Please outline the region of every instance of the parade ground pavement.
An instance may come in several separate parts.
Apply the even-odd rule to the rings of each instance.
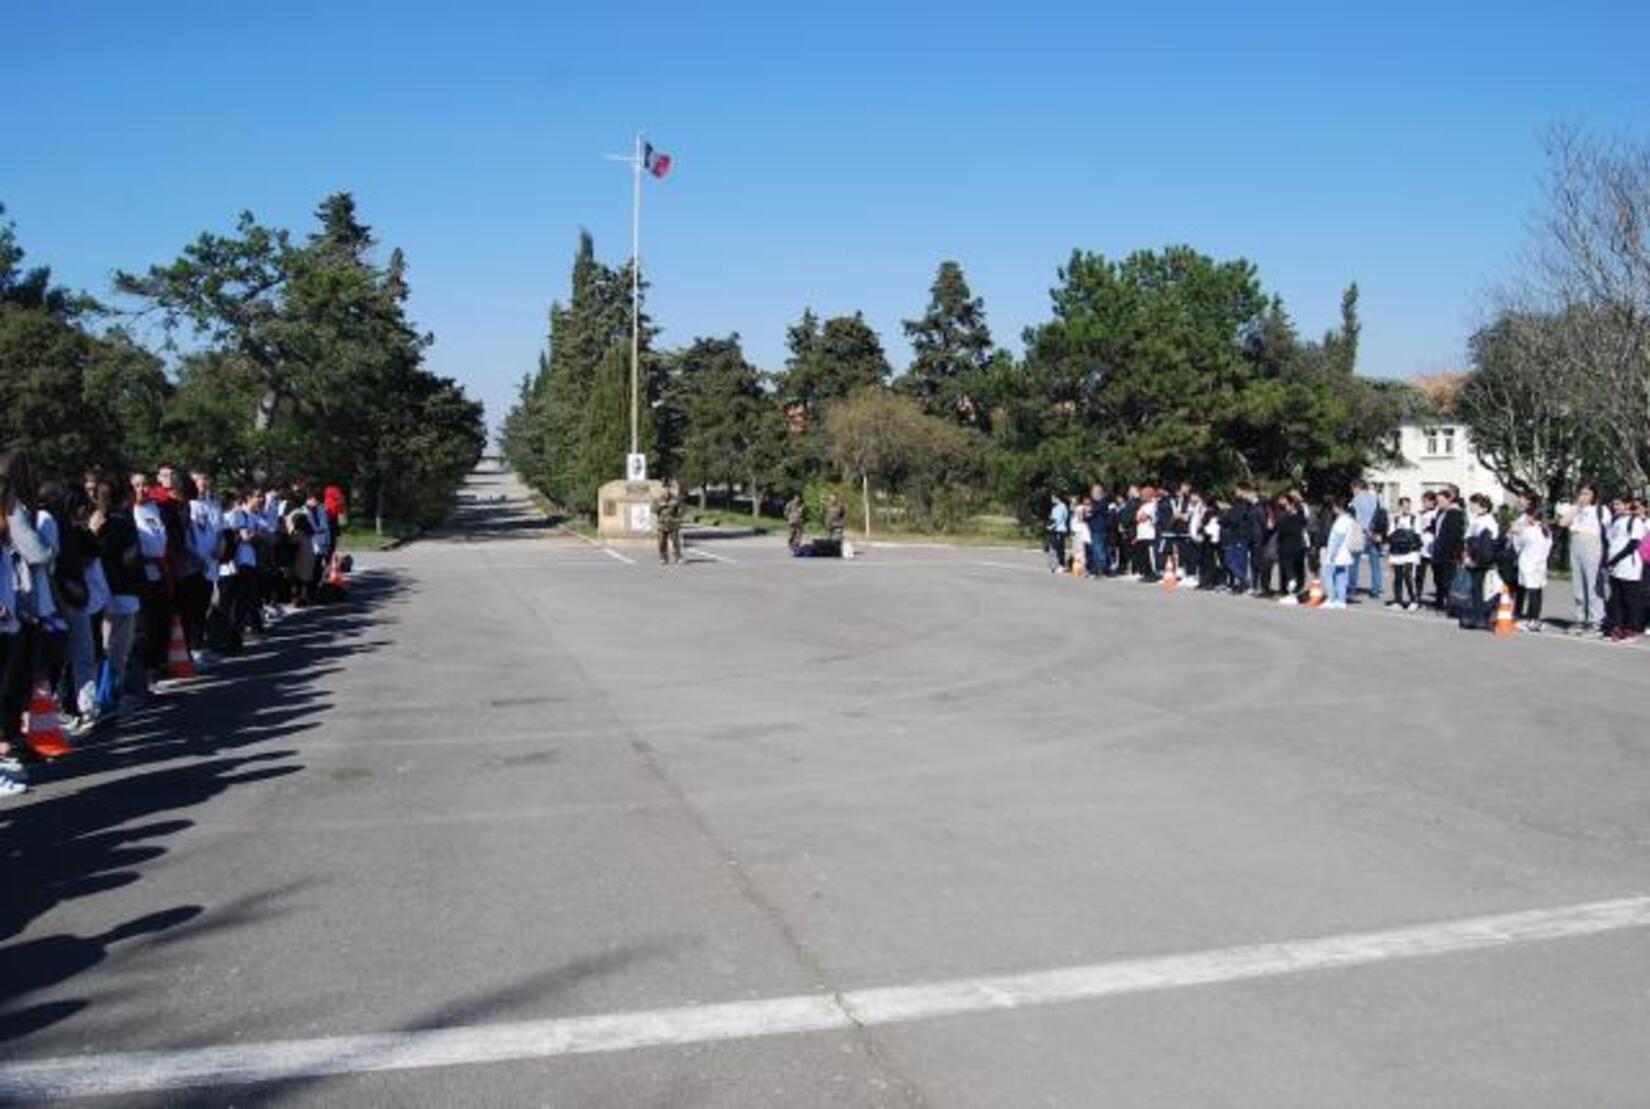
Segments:
[[[855,560],[791,559],[779,537],[689,533],[687,564],[664,569],[648,546],[606,549],[546,523],[508,474],[474,475],[451,526],[399,549],[362,557],[346,603],[295,613],[264,640],[37,777],[37,788],[0,808],[0,1101],[173,1106],[1632,1106],[1650,1102],[1650,651],[1544,634],[1500,638],[1366,605],[1341,613],[1049,574],[1036,551],[873,545]]]

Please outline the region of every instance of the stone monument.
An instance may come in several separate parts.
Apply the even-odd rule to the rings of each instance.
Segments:
[[[658,481],[621,479],[605,483],[600,487],[598,501],[598,535],[602,540],[647,541],[656,536],[652,504],[654,499],[662,493],[663,483]]]

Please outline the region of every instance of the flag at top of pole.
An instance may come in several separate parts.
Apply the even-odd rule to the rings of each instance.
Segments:
[[[629,164],[633,174],[631,280],[631,335],[630,472],[637,472],[639,459],[641,472],[645,472],[645,459],[640,461],[639,425],[640,393],[640,333],[641,299],[640,287],[641,253],[640,238],[641,224],[642,182],[644,172],[656,178],[663,178],[672,166],[671,155],[657,150],[638,133],[632,155],[608,155],[608,159]]]

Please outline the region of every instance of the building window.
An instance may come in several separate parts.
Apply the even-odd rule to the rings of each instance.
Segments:
[[[1426,440],[1426,454],[1431,457],[1454,457],[1455,451],[1456,428],[1447,426],[1431,427],[1424,429]]]

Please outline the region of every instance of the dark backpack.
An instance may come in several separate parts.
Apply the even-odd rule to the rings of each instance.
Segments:
[[[1401,528],[1391,534],[1388,540],[1389,552],[1395,555],[1403,555],[1417,552],[1421,550],[1423,545],[1422,539],[1415,531],[1408,528]]]
[[[1476,531],[1471,537],[1466,546],[1467,559],[1475,569],[1487,569],[1496,563],[1499,545],[1497,538],[1487,531]]]
[[[1390,527],[1390,518],[1386,508],[1379,504],[1372,517],[1368,532],[1371,539],[1377,543],[1387,538]]]

